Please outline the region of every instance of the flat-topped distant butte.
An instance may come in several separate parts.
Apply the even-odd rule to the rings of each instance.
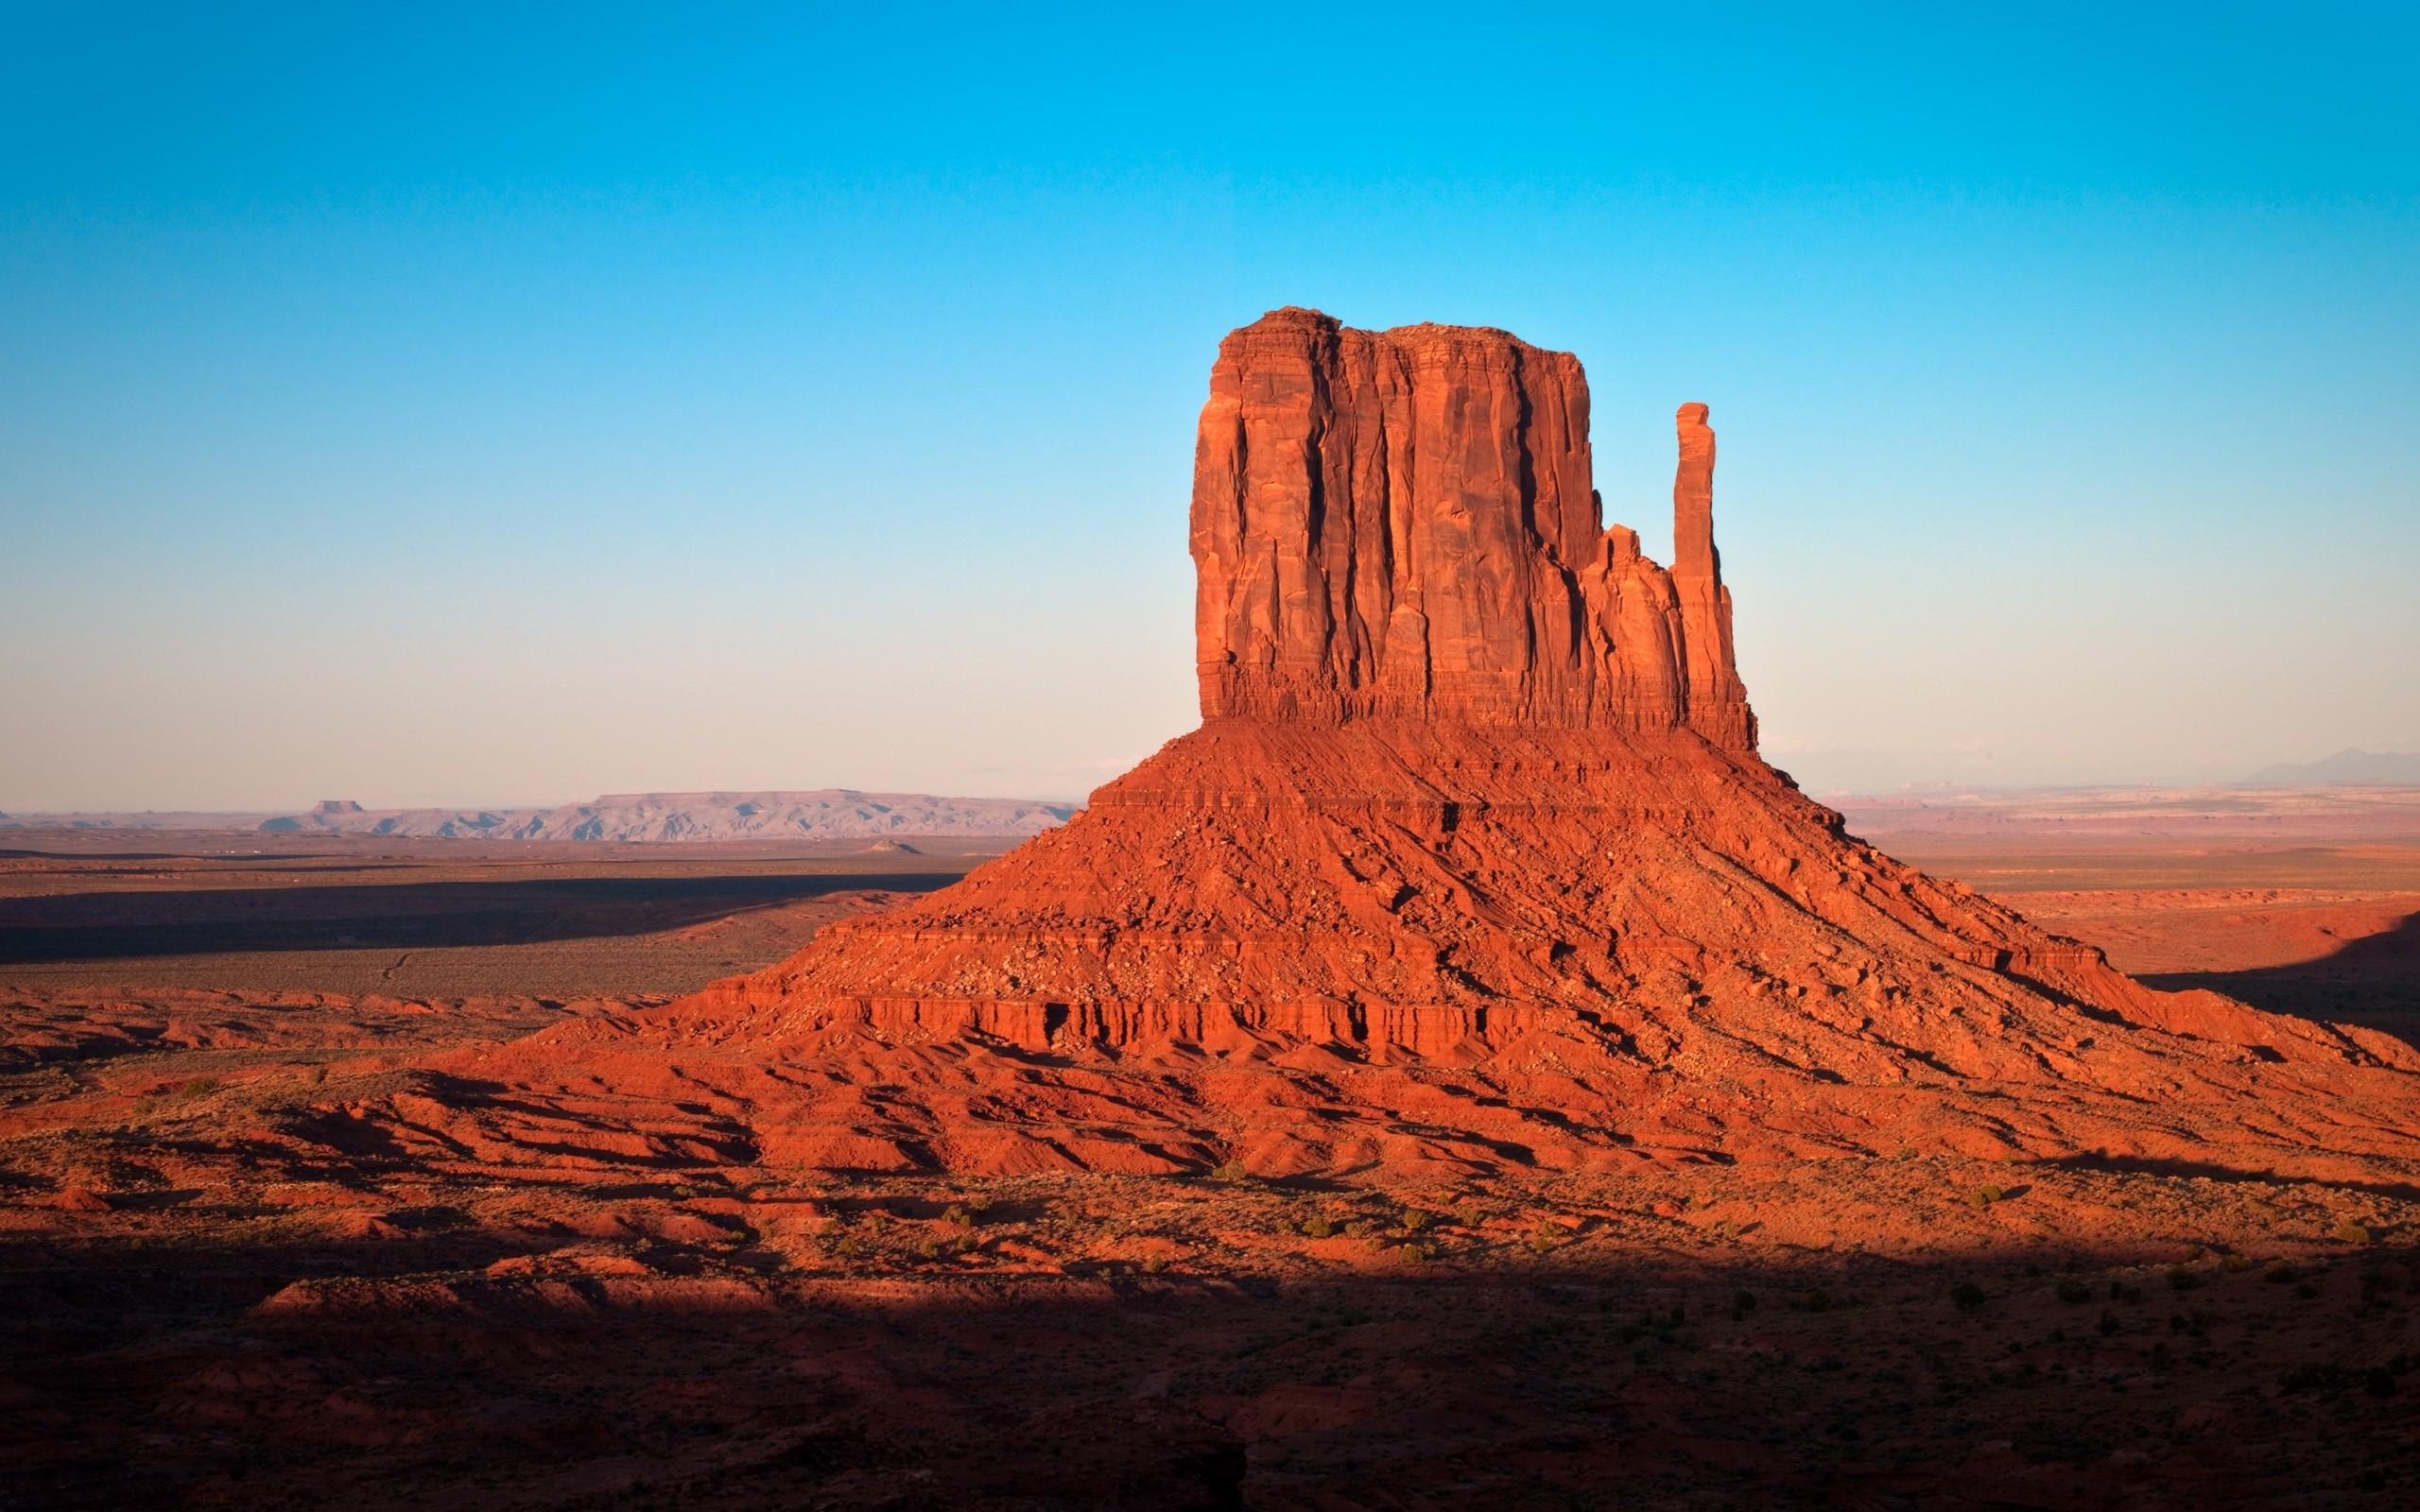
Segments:
[[[0,1104],[0,1308],[23,1332],[0,1376],[0,1455],[29,1503],[1299,1507],[1873,1505],[2399,1505],[2420,1484],[2420,1431],[2401,1403],[2420,1359],[2420,1056],[2390,1035],[2143,985],[1962,882],[1934,880],[1866,844],[1758,758],[1712,530],[1713,436],[1703,405],[1679,412],[1675,563],[1660,567],[1600,513],[1578,361],[1475,327],[1363,333],[1288,309],[1223,342],[1199,431],[1192,530],[1204,725],[1096,795],[1083,814],[937,892],[795,923],[804,945],[683,998],[469,1000],[261,992],[22,991]],[[619,927],[648,942],[750,916],[717,896],[669,924],[642,890]],[[501,940],[497,969],[555,971]]]

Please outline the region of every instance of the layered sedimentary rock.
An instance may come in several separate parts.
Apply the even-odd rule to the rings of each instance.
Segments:
[[[1425,325],[1380,333],[1353,331],[1318,313],[1288,308],[1234,333],[1222,343],[1198,434],[1190,544],[1198,572],[1198,661],[1203,716],[1328,722],[1377,715],[1485,725],[1658,730],[1687,725],[1731,749],[1754,749],[1754,725],[1733,661],[1728,601],[1711,542],[1712,436],[1703,404],[1681,408],[1675,566],[1669,573],[1641,556],[1634,532],[1603,526],[1588,445],[1588,390],[1578,361],[1494,330]]]
[[[510,1091],[441,1135],[463,1148],[570,1148],[618,1107],[625,1158],[897,1168],[1185,1170],[1236,1159],[1264,1173],[1430,1164],[1443,1171],[1933,1149],[2031,1157],[2093,1152],[2338,1177],[2420,1158],[2420,1056],[2374,1032],[2261,1014],[2211,993],[2159,994],[1962,885],[1939,884],[1873,850],[1757,758],[1711,526],[1714,442],[1703,404],[1681,409],[1672,569],[1647,561],[1631,531],[1603,527],[1588,464],[1587,391],[1578,362],[1493,331],[1425,326],[1371,335],[1288,309],[1226,338],[1202,418],[1193,508],[1203,724],[1095,795],[1087,811],[937,894],[827,930],[794,958],[656,1012],[568,1024],[463,1074]]]

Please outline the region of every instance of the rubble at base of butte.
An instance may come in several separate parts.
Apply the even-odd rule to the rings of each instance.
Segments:
[[[1648,561],[1631,530],[1604,524],[1590,469],[1587,387],[1578,361],[1493,330],[1426,325],[1373,334],[1288,308],[1223,341],[1201,418],[1191,515],[1203,723],[1095,795],[1083,814],[929,897],[828,928],[796,957],[656,1010],[574,1022],[465,1061],[446,1083],[510,1089],[404,1119],[359,1110],[405,1144],[429,1138],[495,1164],[595,1143],[606,1124],[628,1159],[879,1170],[1184,1172],[1236,1162],[1257,1174],[1628,1168],[1640,1162],[1939,1152],[2017,1159],[2088,1157],[2339,1179],[2420,1160],[2420,1055],[2379,1033],[2258,1012],[2211,992],[2158,993],[1962,885],[1936,882],[1872,849],[1758,757],[1711,529],[1714,438],[1702,404],[1679,410],[1674,564]]]

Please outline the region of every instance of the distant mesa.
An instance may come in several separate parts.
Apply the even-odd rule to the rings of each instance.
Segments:
[[[867,853],[922,854],[920,849],[903,841],[885,839],[876,841],[865,848]]]
[[[2317,761],[2301,764],[2275,764],[2255,772],[2245,782],[2250,786],[2292,786],[2340,784],[2420,784],[2420,752],[2374,752],[2349,747]]]
[[[654,1011],[564,1022],[464,1070],[514,1084],[512,1124],[480,1111],[451,1138],[557,1149],[604,1083],[650,1098],[647,1139],[666,1151],[746,1146],[767,1165],[962,1173],[1422,1170],[1443,1181],[1506,1166],[1587,1170],[1911,1151],[2016,1159],[2127,1159],[2354,1180],[2420,1156],[2420,1054],[2377,1032],[2262,1013],[2211,992],[2155,992],[1964,885],[1937,882],[1869,846],[1758,757],[1711,524],[1715,440],[1703,404],[1678,409],[1672,565],[1648,560],[1633,530],[1602,521],[1581,364],[1495,330],[1426,325],[1372,333],[1288,308],[1224,338],[1198,430],[1190,525],[1202,723],[1095,794],[1084,811],[937,893],[827,926],[796,956]],[[873,794],[821,799],[870,823]],[[397,1112],[394,1138],[428,1138],[421,1112]]]
[[[21,815],[0,818],[0,827],[231,831],[413,838],[644,843],[765,839],[839,840],[902,835],[1022,839],[1063,822],[1080,809],[1074,803],[825,789],[798,791],[621,794],[551,808],[456,809],[437,808],[370,809],[354,800],[322,800],[301,814],[216,813]]]

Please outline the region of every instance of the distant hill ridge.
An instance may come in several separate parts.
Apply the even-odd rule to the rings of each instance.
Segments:
[[[21,815],[0,817],[0,829],[232,830],[399,837],[638,842],[708,841],[744,839],[876,839],[897,835],[1024,837],[1052,828],[1078,813],[1080,803],[962,797],[832,790],[616,794],[553,807],[369,809],[351,799],[323,799],[307,811],[287,814],[184,812]]]
[[[2248,786],[2286,786],[2338,783],[2420,783],[2420,752],[2374,752],[2348,747],[2320,760],[2302,764],[2275,764],[2260,769],[2246,780]]]

